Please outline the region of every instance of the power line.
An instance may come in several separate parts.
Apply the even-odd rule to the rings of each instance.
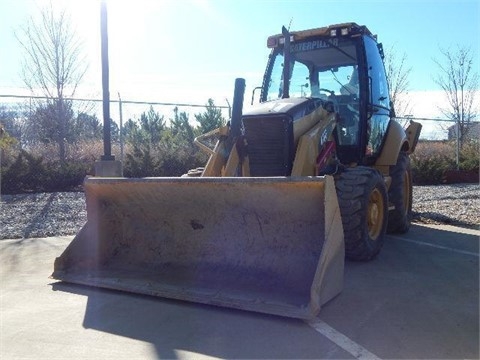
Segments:
[[[207,106],[204,104],[199,104],[177,103],[173,103],[145,101],[123,100],[120,101],[124,104],[150,105],[168,106],[189,107],[199,107],[204,108]],[[0,94],[0,98],[10,98],[33,99],[41,99],[45,100],[52,99],[56,99],[56,98],[41,96],[37,96],[33,95],[29,96],[23,95],[4,95]],[[100,99],[76,98],[63,98],[64,100],[71,101],[99,102],[104,101]],[[229,106],[215,105],[216,108],[229,109]],[[111,99],[110,100],[111,103],[119,103],[119,100]]]
[[[124,104],[145,105],[170,106],[185,107],[200,108],[204,108],[208,105],[204,104],[174,103],[168,102],[137,101],[135,100],[120,100],[110,99],[110,103],[120,103]],[[398,116],[393,119],[401,120],[429,121],[442,122],[455,122],[455,119],[430,118],[424,117],[415,117],[406,115],[408,116]],[[4,94],[0,94],[0,98],[30,99],[40,99],[44,100],[53,99],[58,99],[50,97],[33,95],[22,95]],[[80,98],[67,97],[63,100],[72,101],[95,102],[102,102],[102,99]],[[225,109],[230,109],[230,106],[220,105],[215,105],[216,108]],[[478,121],[471,120],[470,123],[477,123]]]
[[[457,120],[451,119],[447,119],[433,118],[429,118],[405,116],[398,116],[393,119],[411,120],[426,121],[430,121],[449,122],[454,122]]]

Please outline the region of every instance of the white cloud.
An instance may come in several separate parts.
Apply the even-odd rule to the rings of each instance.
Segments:
[[[453,124],[453,122],[448,122],[445,116],[440,109],[443,108],[448,108],[446,96],[443,90],[431,90],[429,91],[410,91],[405,100],[409,102],[411,110],[409,114],[396,114],[399,115],[411,115],[415,118],[434,119],[438,119],[438,121],[428,120],[419,120],[423,126],[421,137],[423,138],[436,139],[445,139],[447,136],[447,128]],[[477,102],[476,111],[480,112],[478,105],[480,100],[480,90],[478,90],[476,96]]]

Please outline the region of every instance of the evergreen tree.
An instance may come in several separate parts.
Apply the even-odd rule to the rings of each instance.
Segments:
[[[140,130],[145,140],[153,144],[159,143],[162,136],[162,134],[165,130],[165,122],[164,117],[154,110],[152,105],[148,112],[143,112],[140,117]]]
[[[190,125],[188,114],[185,112],[179,112],[178,107],[174,107],[174,118],[170,120],[171,122],[171,131],[173,136],[178,137],[181,141],[185,141],[190,144],[194,144],[193,143],[195,136],[195,130],[191,124]]]
[[[199,124],[199,128],[201,133],[206,133],[210,131],[225,125],[226,121],[222,115],[221,109],[215,106],[213,99],[209,98],[207,103],[205,113],[195,114],[195,117]]]
[[[80,112],[74,120],[74,140],[85,140],[102,139],[103,135],[103,125],[95,115],[91,115],[83,112]]]

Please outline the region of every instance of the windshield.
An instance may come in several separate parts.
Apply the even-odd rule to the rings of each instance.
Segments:
[[[339,116],[337,123],[338,145],[359,145],[359,83],[357,55],[355,42],[350,39],[331,38],[333,39],[311,39],[301,42],[295,42],[291,44],[291,53],[289,91],[289,97],[310,97],[319,98],[331,102]],[[277,48],[273,53],[267,72],[264,91],[262,101],[270,101],[283,98],[283,76],[284,56],[282,48]]]
[[[291,55],[289,93],[290,97],[316,97],[323,98],[333,95],[358,95],[358,83],[356,47],[353,41],[349,39],[311,39],[301,42],[291,43]],[[282,98],[283,92],[283,70],[284,62],[283,49],[279,48],[274,52],[267,74],[267,86],[264,100],[268,101]]]

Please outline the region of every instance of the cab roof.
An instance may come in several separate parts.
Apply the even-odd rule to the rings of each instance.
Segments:
[[[332,37],[339,36],[350,36],[361,35],[365,34],[377,38],[370,31],[366,26],[362,26],[357,24],[353,22],[344,23],[336,24],[318,28],[296,31],[290,31],[291,41],[297,41],[306,39],[311,37],[322,36]],[[276,47],[284,43],[284,34],[277,34],[277,35],[268,36],[267,45],[270,48]]]

